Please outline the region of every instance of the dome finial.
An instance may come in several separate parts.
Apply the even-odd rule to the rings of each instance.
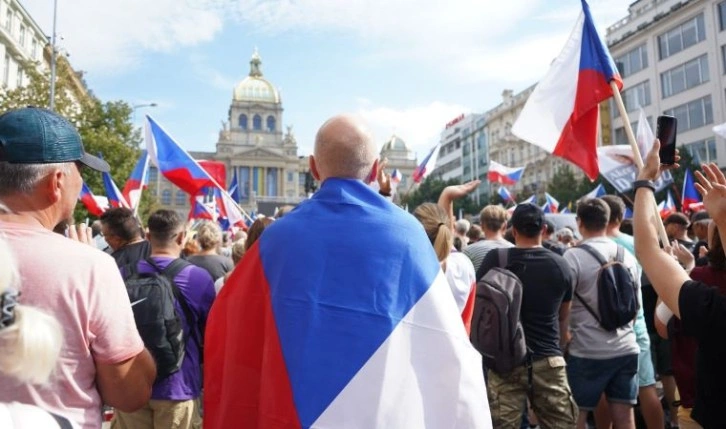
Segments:
[[[257,47],[255,47],[253,54],[250,61],[250,71],[249,76],[256,77],[262,77],[261,65],[262,63],[260,55],[259,55]]]

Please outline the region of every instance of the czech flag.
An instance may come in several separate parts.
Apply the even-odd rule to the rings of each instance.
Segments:
[[[228,230],[235,226],[244,228],[246,225],[244,215],[241,211],[238,205],[234,202],[229,194],[223,192],[218,188],[214,188],[214,200],[216,204],[216,208],[218,215],[218,221],[224,231]]]
[[[686,169],[684,177],[684,181],[682,191],[682,198],[681,203],[682,211],[692,211],[692,205],[697,208],[697,204],[701,201],[700,196],[695,187],[693,174],[690,169]]]
[[[100,201],[99,202],[100,197],[96,197],[91,191],[85,182],[82,185],[81,192],[79,196],[79,200],[84,204],[90,215],[99,216],[105,211],[105,205],[102,205]]]
[[[554,61],[547,74],[539,83],[530,96],[512,129],[513,133],[522,139],[536,145],[557,156],[568,160],[581,168],[590,179],[594,181],[599,173],[596,150],[599,118],[599,104],[613,95],[610,82],[615,81],[618,88],[622,90],[622,82],[615,65],[603,41],[596,30],[587,2],[581,0],[583,10],[568,41],[558,57]]]
[[[566,207],[564,208],[559,212],[563,214],[567,214],[571,213],[569,209],[569,208]]]
[[[237,171],[236,167],[233,171],[233,177],[229,187],[228,192],[233,200],[236,202],[240,202],[240,193],[238,179],[237,175]]]
[[[390,179],[392,183],[396,183],[397,184],[401,182],[402,178],[402,174],[400,170],[396,169],[395,168],[391,174]]]
[[[122,192],[123,196],[130,206],[131,209],[136,210],[140,202],[143,189],[146,189],[148,185],[148,174],[149,158],[147,150],[142,150],[140,157],[124,187]]]
[[[191,195],[197,195],[202,187],[215,187],[219,186],[205,170],[199,164],[150,117],[146,115],[147,121],[146,144],[148,153],[152,162],[167,179],[178,187]]]
[[[665,200],[658,204],[658,208],[661,218],[664,218],[670,214],[676,212],[675,202],[669,189],[667,192],[666,200]]]
[[[549,194],[545,192],[546,203],[542,206],[542,208],[545,213],[558,213],[559,202],[553,197]]]
[[[503,201],[509,203],[509,202],[514,203],[516,203],[510,192],[505,188],[503,187],[504,186],[500,187],[498,191],[498,195],[502,198]]]
[[[238,265],[217,298],[208,317],[205,338],[204,392],[205,429],[239,428],[492,428],[480,356],[471,344],[460,313],[429,240],[413,217],[379,197],[378,193],[360,181],[330,177],[312,197],[299,205],[296,210],[271,224]],[[345,237],[329,233],[340,228],[350,231]],[[380,252],[381,248],[400,249],[395,252]]]
[[[119,207],[129,208],[129,205],[125,199],[122,193],[117,186],[113,180],[109,172],[102,172],[102,177],[106,194],[108,198],[109,206],[114,208]]]
[[[525,167],[515,168],[507,167],[495,161],[490,161],[490,163],[487,177],[490,182],[512,185],[517,183],[521,178]]]
[[[434,170],[438,156],[440,144],[437,144],[416,168],[413,173],[412,178],[415,183],[420,183],[424,179]]]
[[[606,195],[606,191],[602,183],[600,183],[595,189],[584,196],[580,199],[585,199],[598,198],[602,196]]]
[[[194,197],[191,202],[192,204],[188,218],[189,219],[197,219],[214,220],[215,216],[213,212],[201,201],[200,202],[200,197]]]
[[[534,194],[528,198],[520,203],[521,204],[525,204],[527,203],[534,204],[538,203],[537,202],[536,194],[535,196]]]

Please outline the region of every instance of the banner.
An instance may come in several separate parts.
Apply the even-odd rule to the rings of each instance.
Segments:
[[[638,170],[634,161],[632,149],[630,145],[612,145],[598,148],[598,160],[600,171],[604,178],[613,185],[618,192],[622,193],[626,193],[632,190],[632,186],[637,177]],[[655,182],[656,190],[659,191],[672,184],[673,180],[671,173],[667,171],[662,174],[660,179]]]

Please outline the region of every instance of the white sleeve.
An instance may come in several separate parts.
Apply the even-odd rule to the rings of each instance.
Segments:
[[[670,319],[673,317],[674,313],[666,306],[664,302],[660,302],[656,308],[655,315],[658,319],[661,322],[665,325],[667,325]]]

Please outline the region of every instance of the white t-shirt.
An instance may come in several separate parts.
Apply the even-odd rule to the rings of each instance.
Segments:
[[[476,275],[472,263],[467,256],[462,253],[453,251],[446,260],[446,270],[445,274],[460,312],[463,312],[471,294],[473,293],[476,282]]]
[[[5,429],[57,429],[61,427],[49,413],[38,407],[14,402],[12,403],[0,403],[0,428]],[[73,429],[80,428],[74,422],[69,421]]]
[[[570,327],[572,335],[572,340],[569,346],[569,353],[575,357],[594,359],[607,359],[634,354],[639,354],[640,350],[633,327],[633,322],[613,331],[605,331],[577,297],[573,294],[572,305],[570,317]],[[576,282],[575,290],[587,303],[596,312],[598,307],[597,278],[600,268],[599,262],[589,253],[583,249],[574,247],[567,250],[564,256],[574,271]],[[596,237],[584,241],[580,244],[585,243],[602,254],[605,259],[611,260],[616,256],[617,244],[607,237]],[[631,271],[638,290],[636,296],[640,296],[640,279],[638,272],[636,258],[628,251],[624,251],[624,264]]]

